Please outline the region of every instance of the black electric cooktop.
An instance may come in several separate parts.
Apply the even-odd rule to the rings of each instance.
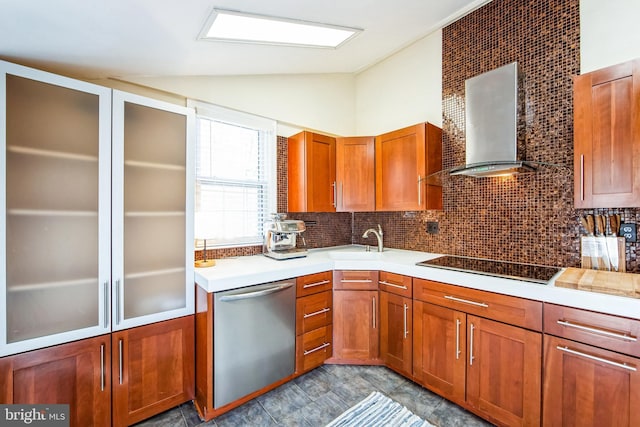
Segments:
[[[525,264],[476,258],[447,255],[429,260],[416,263],[420,266],[426,266],[486,275],[519,280],[543,284],[547,284],[552,277],[561,270],[561,268],[529,264]]]

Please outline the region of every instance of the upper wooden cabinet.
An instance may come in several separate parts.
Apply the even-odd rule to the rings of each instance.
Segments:
[[[575,208],[630,207],[640,207],[640,144],[640,59],[631,61],[574,77],[574,134]]]
[[[390,211],[436,209],[442,209],[442,186],[432,185],[427,183],[426,177],[441,170],[442,164],[442,130],[428,122],[415,125],[375,137],[376,167],[376,211]]]
[[[375,161],[374,152],[375,146],[374,137],[347,137],[345,138],[337,138],[336,163],[336,191],[337,197],[336,202],[338,211],[355,212],[375,211]]]
[[[304,131],[288,138],[288,212],[336,212],[336,139],[325,135]]]

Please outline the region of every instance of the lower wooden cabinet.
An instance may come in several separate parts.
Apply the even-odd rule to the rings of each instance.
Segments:
[[[408,377],[412,377],[412,349],[413,345],[412,318],[412,311],[413,303],[411,299],[388,292],[379,291],[380,303],[380,356],[386,366]]]
[[[332,291],[328,290],[297,298],[296,303],[296,374],[301,374],[323,364],[325,360],[331,357],[333,349],[332,328],[333,308]]]
[[[194,398],[194,316],[187,316],[112,333],[113,364],[112,362],[114,425],[130,425],[162,412]]]
[[[88,339],[6,357],[0,359],[0,403],[15,404],[70,404],[70,427],[97,426],[111,426],[111,335],[104,335]]]
[[[640,425],[640,359],[605,350],[592,346],[552,336],[545,336],[544,345],[544,362],[545,368],[543,393],[544,397],[543,425],[547,427],[560,426],[600,427],[607,426],[628,427]]]

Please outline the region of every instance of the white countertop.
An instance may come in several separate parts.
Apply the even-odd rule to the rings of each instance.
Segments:
[[[361,252],[361,247],[353,246],[336,247],[310,250],[307,257],[285,260],[276,260],[260,255],[220,259],[216,260],[216,265],[209,268],[195,269],[195,283],[208,292],[217,292],[247,286],[281,280],[329,270],[379,270],[509,295],[633,318],[640,319],[640,299],[555,287],[553,278],[547,285],[485,275],[455,271],[432,267],[416,266],[417,262],[435,258],[441,254],[385,248],[383,253],[372,252],[368,253]]]

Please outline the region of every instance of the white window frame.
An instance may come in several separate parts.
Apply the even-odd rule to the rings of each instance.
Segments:
[[[263,223],[268,220],[271,213],[276,212],[277,206],[277,138],[276,133],[277,121],[243,112],[242,112],[195,100],[188,100],[187,105],[196,109],[196,156],[199,156],[200,120],[202,119],[215,121],[263,131],[266,133],[263,162],[264,170],[263,178],[267,195],[264,200],[264,207],[262,211],[262,218],[258,217],[258,228],[256,236],[239,236],[233,239],[219,240],[209,239],[213,236],[202,235],[207,227],[203,226],[198,204],[196,200],[194,225],[195,229],[196,249],[202,249],[205,237],[207,241],[207,248],[225,248],[263,245]],[[196,188],[209,180],[199,176],[196,170]],[[246,187],[255,187],[256,181],[246,181]],[[242,182],[235,180],[234,185],[242,185]],[[224,183],[224,178],[220,177],[218,183]]]

